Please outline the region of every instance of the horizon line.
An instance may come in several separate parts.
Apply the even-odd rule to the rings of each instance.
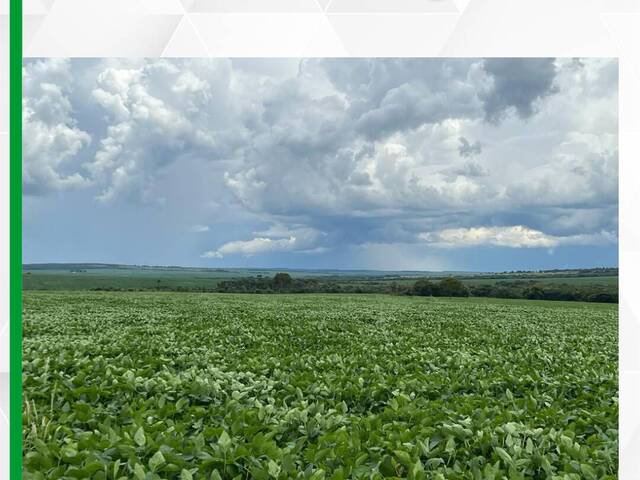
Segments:
[[[261,267],[257,266],[235,267],[218,267],[196,266],[172,265],[136,264],[101,262],[31,262],[29,263],[22,263],[22,268],[29,267],[56,266],[85,266],[155,268],[163,268],[213,270],[263,270],[274,271],[278,270],[299,271],[321,271],[356,272],[391,272],[424,273],[447,273],[451,272],[462,273],[474,273],[478,274],[487,273],[506,273],[529,272],[572,271],[587,270],[619,270],[619,266],[600,266],[565,268],[558,268],[534,269],[526,270],[522,269],[493,271],[485,270],[423,270],[360,268],[314,268],[292,267]]]

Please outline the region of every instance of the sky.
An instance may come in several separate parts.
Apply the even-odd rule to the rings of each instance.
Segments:
[[[455,59],[56,59],[25,60],[23,71],[23,262],[84,262],[225,267],[499,271],[618,266],[618,67],[616,59],[489,58]]]

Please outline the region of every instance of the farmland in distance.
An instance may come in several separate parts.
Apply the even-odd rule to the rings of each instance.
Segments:
[[[384,295],[260,295],[153,292],[26,292],[24,296],[24,478],[161,479],[345,479],[349,478],[476,479],[576,479],[617,478],[618,423],[617,306],[597,303],[407,297]]]

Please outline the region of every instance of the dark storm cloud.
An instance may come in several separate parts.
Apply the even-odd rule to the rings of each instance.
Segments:
[[[474,117],[481,114],[481,103],[478,97],[478,92],[482,78],[481,60],[477,59],[327,59],[319,61],[319,65],[337,90],[349,99],[349,116],[357,131],[370,139],[378,139],[391,133],[417,127],[426,123],[435,123],[451,117]]]
[[[553,58],[526,59],[522,58],[493,58],[484,60],[484,70],[493,77],[493,88],[482,96],[484,102],[485,116],[488,121],[495,123],[501,120],[509,108],[513,107],[521,118],[526,119],[534,113],[534,106],[535,102],[553,92],[553,82],[556,74],[556,70]]]

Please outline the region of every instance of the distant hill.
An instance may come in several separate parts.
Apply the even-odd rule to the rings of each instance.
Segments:
[[[546,275],[553,276],[618,276],[618,268],[604,267],[598,267],[583,269],[557,269],[525,271],[525,270],[493,272],[447,271],[397,270],[375,270],[307,269],[273,268],[231,268],[191,267],[170,265],[166,266],[156,265],[137,265],[98,263],[28,263],[23,265],[23,271],[72,271],[105,270],[170,272],[208,272],[233,274],[234,273],[243,276],[259,273],[284,272],[306,276],[340,276],[345,275],[354,276],[393,277],[442,276],[468,276],[490,278],[507,276],[511,278],[516,278],[533,275],[538,277]]]
[[[277,293],[278,289],[274,289],[276,273],[283,272],[290,278],[289,290],[294,293],[375,293],[412,294],[418,280],[425,277],[434,282],[439,282],[448,277],[455,277],[460,280],[471,295],[507,298],[540,298],[556,300],[618,301],[618,268],[560,269],[535,271],[485,272],[442,271],[438,272],[410,271],[281,269],[221,268],[108,264],[99,263],[43,263],[23,265],[23,290],[135,291],[225,292],[230,293]]]

